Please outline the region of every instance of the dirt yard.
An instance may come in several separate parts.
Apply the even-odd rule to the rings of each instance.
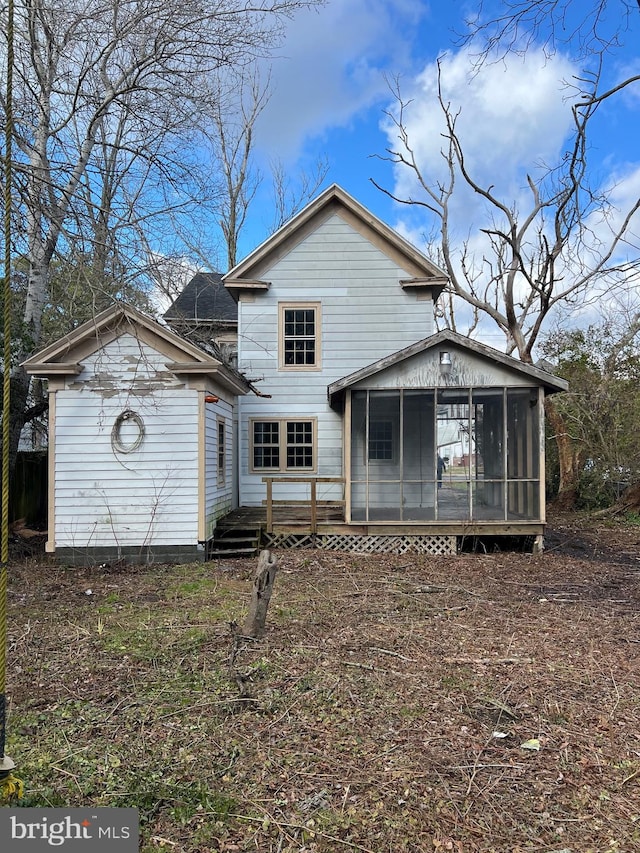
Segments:
[[[640,847],[640,526],[566,518],[552,522],[543,556],[514,553],[468,554],[457,557],[371,556],[315,551],[281,551],[265,639],[234,645],[230,624],[245,615],[256,560],[138,568],[65,569],[31,559],[11,566],[9,595],[8,752],[27,788],[22,805],[133,806],[141,811],[141,850],[343,853],[468,852],[631,853]]]

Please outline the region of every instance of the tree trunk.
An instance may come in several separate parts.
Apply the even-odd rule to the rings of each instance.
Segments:
[[[264,631],[269,603],[275,581],[277,565],[277,558],[271,555],[270,550],[263,550],[260,554],[253,587],[249,612],[243,626],[241,633],[245,637],[259,638],[263,635]]]
[[[569,432],[564,418],[557,408],[552,398],[548,396],[545,401],[545,412],[548,420],[553,430],[553,437],[557,446],[559,465],[559,486],[558,493],[555,503],[561,509],[568,510],[574,508],[578,496],[579,466],[579,461],[573,438]]]

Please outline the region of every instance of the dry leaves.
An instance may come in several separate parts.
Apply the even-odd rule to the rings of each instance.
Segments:
[[[552,549],[540,557],[503,553],[436,558],[410,555],[371,557],[316,551],[282,551],[264,639],[232,647],[229,622],[244,617],[256,561],[230,561],[226,564],[78,570],[31,563],[11,566],[7,748],[27,785],[25,805],[138,806],[142,816],[142,850],[209,851],[423,853],[427,851],[629,851],[640,848],[640,658],[638,528],[601,528],[566,517],[551,534]]]

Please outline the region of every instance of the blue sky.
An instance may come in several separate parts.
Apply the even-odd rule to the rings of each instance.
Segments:
[[[279,158],[291,179],[319,158],[327,158],[330,166],[325,185],[336,182],[383,220],[422,247],[427,224],[422,213],[395,204],[371,184],[371,178],[402,196],[413,189],[408,173],[378,158],[395,142],[394,132],[384,114],[393,104],[388,80],[398,77],[403,95],[412,102],[408,117],[412,143],[425,170],[435,175],[441,167],[441,116],[436,97],[436,58],[443,57],[443,85],[447,99],[460,111],[459,128],[468,161],[480,183],[496,185],[506,198],[517,202],[526,192],[526,176],[543,162],[552,163],[561,155],[571,126],[571,113],[564,82],[581,73],[581,67],[568,48],[549,58],[535,42],[524,57],[513,56],[472,75],[470,49],[460,46],[458,37],[464,30],[465,4],[441,0],[329,0],[324,7],[299,13],[288,25],[285,41],[270,68],[272,96],[256,128],[256,163],[264,173],[270,159]],[[601,108],[590,143],[595,178],[601,187],[613,185],[622,206],[627,199],[640,197],[639,86]],[[640,27],[640,12],[631,8],[631,30],[622,34],[623,46],[609,57],[606,74],[612,83],[640,70],[640,56],[636,49]],[[252,250],[267,235],[273,207],[266,180],[254,203],[240,246],[240,256]],[[463,197],[454,212],[456,233],[463,239],[472,237],[479,226],[477,203]],[[619,23],[619,8],[611,2],[614,15],[613,24]],[[485,0],[485,7],[496,5],[496,0]]]
[[[383,181],[390,176],[390,169],[374,157],[383,154],[387,141],[381,126],[384,110],[391,102],[387,78],[399,75],[409,80],[422,70],[427,59],[434,59],[454,36],[449,28],[454,22],[438,12],[439,6],[449,11],[453,4],[444,1],[435,4],[404,0],[330,0],[324,7],[299,13],[287,28],[286,40],[270,67],[272,95],[258,125],[256,154],[264,172],[270,158],[281,158],[292,180],[300,168],[309,168],[320,158],[327,158],[330,168],[326,183],[337,183],[391,225],[393,213],[381,193],[372,186],[369,177],[376,177]],[[253,211],[253,228],[249,225],[243,241],[243,248],[248,251],[259,237],[261,226],[269,220],[270,197],[266,183]]]

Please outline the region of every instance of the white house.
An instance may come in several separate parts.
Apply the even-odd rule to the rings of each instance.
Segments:
[[[455,551],[465,537],[520,536],[539,548],[545,522],[544,479],[544,396],[567,388],[565,381],[456,334],[434,329],[434,304],[447,283],[446,275],[411,245],[334,184],[221,279],[237,303],[238,369],[223,364],[218,351],[208,352],[131,309],[115,307],[25,362],[28,370],[50,380],[50,486],[48,550],[63,558],[184,559],[211,555],[212,545],[236,528],[251,528],[256,539],[273,546],[303,544],[363,550]]]
[[[464,535],[525,535],[540,540],[544,525],[544,395],[565,389],[565,381],[450,332],[434,333],[434,303],[448,282],[445,273],[337,186],[332,186],[222,278],[238,301],[238,367],[265,396],[247,395],[240,400],[239,502],[242,507],[268,507],[267,536],[271,544],[308,538],[304,520],[278,510],[279,503],[314,502],[311,531],[315,544],[386,549],[403,536],[402,546],[453,550]],[[322,519],[317,513],[325,501],[342,510]],[[454,465],[454,448],[459,447],[464,465]]]

